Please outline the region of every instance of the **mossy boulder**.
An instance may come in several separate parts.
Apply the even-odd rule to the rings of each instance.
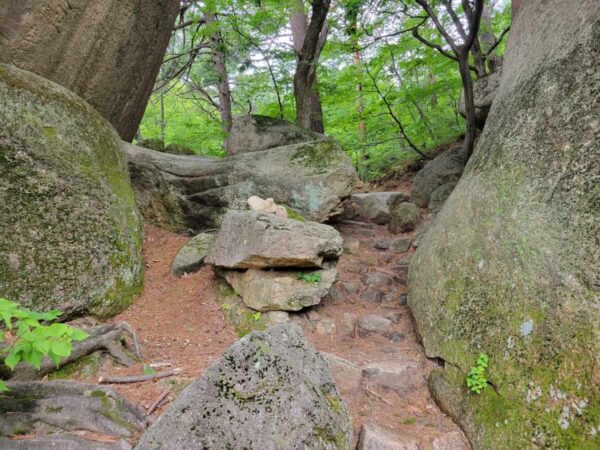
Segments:
[[[259,449],[263,450],[298,449],[348,450],[354,448],[351,419],[336,387],[326,360],[304,337],[299,325],[286,324],[272,327],[263,332],[253,332],[235,343],[195,381],[183,391],[167,411],[141,437],[136,450],[160,449],[169,450],[205,448],[218,449]]]
[[[430,383],[439,402],[464,428],[474,449],[513,449],[530,448],[585,449],[600,448],[600,242],[598,238],[600,215],[600,110],[598,100],[600,93],[600,4],[595,0],[582,0],[577,7],[561,0],[531,0],[522,4],[514,23],[506,52],[502,81],[480,141],[462,177],[411,260],[408,299],[428,356],[445,360],[445,370],[432,376]],[[464,378],[481,352],[489,356],[488,378],[491,384],[479,396],[468,392]]]
[[[142,231],[140,218],[131,187],[125,158],[117,133],[91,106],[71,92],[43,78],[7,65],[0,65],[0,198],[0,296],[15,300],[35,310],[58,309],[70,316],[90,313],[101,316],[113,315],[124,309],[141,289],[143,278],[141,254]]]

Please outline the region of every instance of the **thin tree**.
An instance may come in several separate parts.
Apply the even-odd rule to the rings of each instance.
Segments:
[[[328,30],[326,20],[330,5],[330,0],[312,0],[310,21],[308,21],[305,13],[303,0],[290,0],[290,21],[294,46],[297,62],[294,78],[294,94],[296,105],[296,124],[320,133],[324,132],[323,116],[317,81],[317,65],[322,50],[325,44]]]
[[[466,28],[463,24],[452,4],[452,0],[440,0],[451,20],[458,36],[443,25],[439,15],[433,7],[432,2],[425,0],[415,0],[433,22],[436,28],[450,47],[451,53],[447,51],[440,45],[430,42],[419,34],[419,30],[416,26],[412,31],[414,37],[424,44],[435,49],[442,54],[458,62],[464,94],[466,114],[466,132],[463,150],[465,161],[469,159],[473,151],[476,135],[476,121],[473,88],[473,83],[470,72],[469,55],[477,38],[484,4],[484,0],[460,0],[466,17]]]

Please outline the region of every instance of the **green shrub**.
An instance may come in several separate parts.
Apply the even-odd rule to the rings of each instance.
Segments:
[[[11,370],[15,368],[18,363],[23,362],[39,369],[44,356],[48,356],[57,366],[62,358],[69,356],[72,351],[72,342],[85,340],[89,335],[82,330],[60,323],[43,324],[40,322],[51,322],[60,316],[61,312],[53,310],[43,313],[34,312],[21,307],[16,303],[0,297],[0,319],[4,322],[5,328],[4,333],[0,333],[0,341],[8,344],[0,348],[0,357]],[[0,392],[8,390],[7,386],[0,379]]]
[[[489,358],[486,354],[480,354],[476,362],[476,366],[472,367],[468,374],[466,379],[467,385],[471,392],[475,393],[480,394],[482,390],[486,388],[488,384],[488,381],[485,375],[485,372],[488,366]]]
[[[297,279],[300,280],[310,283],[317,283],[321,281],[321,273],[317,272],[307,273],[306,273],[301,272],[297,273]]]

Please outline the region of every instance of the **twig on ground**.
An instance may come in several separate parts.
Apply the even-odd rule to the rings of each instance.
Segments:
[[[365,389],[370,393],[385,403],[389,405],[391,405],[393,404],[386,399],[373,390],[372,388],[367,385],[366,385]]]
[[[171,388],[168,388],[160,394],[160,395],[154,403],[148,408],[147,413],[148,416],[152,414],[158,407],[169,394],[171,392]]]
[[[182,370],[178,368],[166,371],[159,372],[152,374],[131,376],[113,377],[100,377],[98,380],[99,384],[126,384],[143,382],[173,376],[179,374]]]

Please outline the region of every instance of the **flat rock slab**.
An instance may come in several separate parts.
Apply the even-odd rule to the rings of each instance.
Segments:
[[[171,270],[174,275],[178,276],[182,276],[183,274],[193,272],[199,269],[210,252],[216,239],[216,233],[200,233],[189,240],[178,252],[172,264]]]
[[[357,447],[357,450],[420,450],[419,442],[415,437],[375,425],[371,424],[366,424],[362,426]]]
[[[260,269],[264,268],[309,267],[321,268],[325,258],[338,258],[343,250],[343,239],[334,227],[314,222],[304,222],[251,211],[239,211],[231,210],[224,216],[221,228],[211,254],[206,258],[207,262],[219,267],[233,269],[249,268]]]
[[[353,447],[353,434],[350,418],[340,397],[325,359],[304,338],[300,327],[292,324],[274,326],[265,332],[254,332],[232,345],[217,362],[205,371],[203,375],[184,390],[173,404],[141,438],[136,450],[174,450],[198,448],[222,448],[274,450],[285,449],[349,449]]]
[[[402,192],[370,192],[366,193],[353,194],[350,198],[351,202],[349,208],[353,211],[349,214],[355,218],[370,221],[380,224],[385,224],[389,222],[390,218],[390,206],[394,204],[403,202],[408,200],[408,195]]]
[[[310,272],[310,275],[319,276],[319,281],[314,282],[298,279],[298,273],[304,274],[306,272],[249,269],[245,272],[235,271],[221,271],[224,278],[242,298],[246,306],[255,310],[264,312],[269,311],[298,311],[306,307],[319,304],[322,298],[328,294],[337,276],[337,271],[334,267]]]
[[[88,440],[82,438],[74,435],[61,434],[59,435],[51,435],[26,439],[16,439],[0,438],[0,448],[4,450],[47,450],[51,449],[62,450],[130,450],[133,448],[124,439],[117,442],[111,443]]]
[[[418,385],[424,385],[426,381],[420,371],[420,365],[418,361],[408,360],[391,360],[389,361],[382,361],[370,363],[362,366],[362,370],[363,376],[371,382],[384,388],[399,391],[413,388]]]

